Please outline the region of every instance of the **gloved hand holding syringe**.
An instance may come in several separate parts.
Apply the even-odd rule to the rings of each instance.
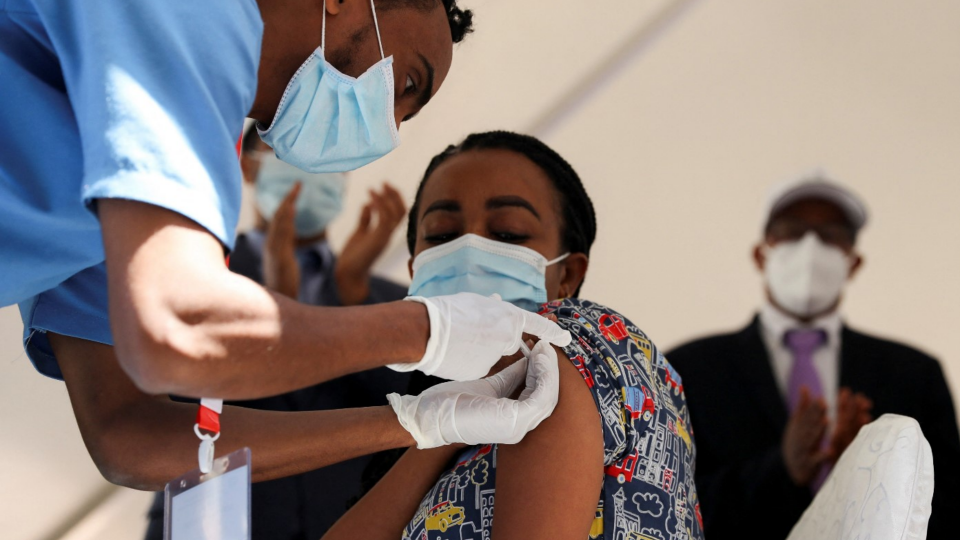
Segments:
[[[524,356],[496,374],[474,381],[450,381],[430,388],[418,396],[401,396],[393,393],[387,396],[401,423],[414,436],[418,448],[425,449],[453,443],[479,444],[484,443],[515,443],[552,413],[558,400],[559,388],[559,371],[558,358],[551,340],[562,346],[568,344],[571,338],[565,330],[542,339],[531,348],[519,334],[513,350],[503,351],[511,357],[518,349]],[[510,398],[522,385],[526,385],[517,400]],[[544,323],[554,324],[543,319]]]

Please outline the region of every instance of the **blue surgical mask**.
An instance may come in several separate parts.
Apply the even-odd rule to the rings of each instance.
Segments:
[[[295,224],[297,236],[301,238],[308,238],[323,232],[332,220],[341,213],[346,181],[344,173],[327,173],[313,174],[302,171],[291,165],[279,160],[271,152],[262,152],[255,184],[257,206],[265,219],[272,220],[282,201],[294,186],[297,181],[301,182],[301,189],[297,198]]]
[[[397,147],[400,143],[394,111],[394,86],[393,57],[384,58],[375,9],[371,2],[381,59],[358,78],[350,77],[341,73],[325,59],[325,8],[323,14],[321,45],[296,72],[286,87],[271,125],[264,131],[258,123],[258,134],[272,148],[280,159],[308,172],[344,172],[356,169],[382,157]]]
[[[569,253],[549,261],[544,256],[529,248],[490,240],[473,234],[466,234],[455,240],[421,252],[413,262],[413,279],[409,289],[409,295],[428,297],[470,292],[487,296],[496,293],[504,300],[529,311],[537,311],[547,300],[545,273],[547,267],[565,259]]]

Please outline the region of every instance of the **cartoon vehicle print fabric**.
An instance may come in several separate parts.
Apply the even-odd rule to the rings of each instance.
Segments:
[[[600,414],[604,443],[604,482],[589,534],[590,540],[702,540],[703,534],[694,479],[695,450],[680,377],[644,333],[621,315],[599,304],[576,298],[545,304],[541,313],[555,315],[560,325],[571,332],[576,339],[563,350],[584,379]],[[493,524],[498,445],[484,445],[465,449],[425,496],[417,512],[404,531],[403,540],[490,539]]]

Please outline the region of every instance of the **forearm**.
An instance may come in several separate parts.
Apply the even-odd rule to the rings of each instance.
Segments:
[[[80,432],[92,458],[105,477],[116,484],[142,489],[160,490],[167,481],[197,467],[197,447],[199,442],[193,430],[198,405],[172,401],[164,396],[149,396],[138,390],[120,369],[112,347],[97,343],[50,333],[49,338],[60,365]],[[216,443],[217,456],[223,455],[247,445],[253,450],[254,480],[259,481],[303,472],[357,456],[387,449],[413,445],[413,440],[389,407],[309,412],[270,412],[227,406],[222,415],[222,435]]]
[[[103,230],[109,282],[111,326],[120,363],[139,388],[148,393],[240,399],[271,395],[390,363],[418,361],[423,354],[429,333],[427,310],[421,305],[403,303],[353,308],[322,308],[302,305],[229,271],[223,263],[223,248],[215,238],[191,220],[161,208],[131,201],[99,200],[98,208]]]
[[[164,339],[164,346],[157,347],[150,344],[143,349],[155,351],[155,356],[149,359],[120,351],[121,363],[136,382],[153,382],[155,386],[144,389],[150,393],[163,393],[196,397],[213,396],[229,399],[248,399],[279,394],[358,372],[394,363],[416,362],[422,357],[429,334],[429,322],[423,305],[406,302],[344,308],[307,306],[275,293],[269,293],[250,281],[242,286],[257,288],[248,295],[236,290],[211,299],[203,315],[194,320],[177,314],[172,324],[178,328]],[[147,362],[160,372],[138,377],[130,372],[130,363],[143,367]]]
[[[352,540],[359,537],[368,540],[397,540],[401,538],[403,530],[416,512],[424,496],[440,476],[448,462],[462,448],[450,446],[426,450],[409,449],[385,476],[324,535],[322,540]]]
[[[253,460],[252,476],[254,483],[306,472],[359,456],[388,449],[413,445],[413,439],[399,424],[390,407],[304,412],[284,412],[264,411],[227,406],[223,410],[221,436],[214,445],[218,458],[245,446],[251,449]],[[99,427],[95,434],[84,433],[85,441],[103,475],[113,483],[141,490],[159,490],[172,479],[197,467],[197,449],[199,441],[192,429],[197,405],[150,399],[127,408]]]

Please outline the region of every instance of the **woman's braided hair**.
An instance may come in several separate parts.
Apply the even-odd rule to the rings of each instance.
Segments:
[[[492,131],[481,133],[471,134],[458,145],[451,145],[431,160],[418,187],[415,199],[408,217],[407,240],[409,252],[414,253],[417,236],[417,220],[422,192],[427,181],[436,168],[453,156],[473,150],[500,149],[515,152],[524,156],[538,166],[548,177],[559,195],[562,219],[561,228],[561,242],[565,251],[588,254],[596,236],[596,218],[593,205],[578,175],[568,162],[543,142],[531,136],[505,131]]]

